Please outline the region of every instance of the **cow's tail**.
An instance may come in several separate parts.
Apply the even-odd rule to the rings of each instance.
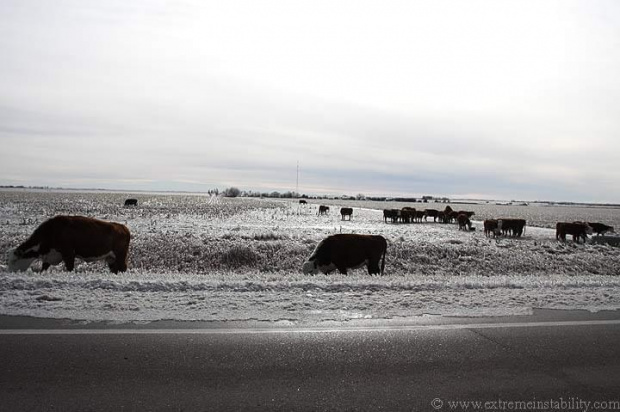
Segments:
[[[385,260],[387,249],[387,241],[384,249],[380,271],[381,276],[385,275],[384,274]]]

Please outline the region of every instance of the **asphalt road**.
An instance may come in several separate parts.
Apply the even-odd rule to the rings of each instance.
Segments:
[[[360,323],[350,327],[207,327],[175,323],[135,326],[37,324],[25,327],[20,320],[6,318],[0,319],[0,409],[9,411],[34,410],[82,411],[93,410],[140,411],[155,410],[191,411],[204,410],[384,410],[388,411],[511,410],[620,410],[620,317],[616,312],[603,316],[568,313],[554,318],[442,319],[409,323]],[[459,401],[472,401],[478,403],[454,404]]]

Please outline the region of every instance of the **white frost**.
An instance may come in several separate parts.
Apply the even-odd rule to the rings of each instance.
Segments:
[[[271,321],[286,320],[291,322],[408,317],[426,314],[471,316],[490,316],[531,313],[534,308],[601,310],[620,308],[620,280],[617,265],[620,249],[602,245],[577,245],[555,241],[554,230],[529,226],[523,239],[488,239],[483,235],[480,222],[474,222],[475,232],[459,231],[457,225],[429,224],[385,224],[380,210],[356,209],[353,220],[344,222],[337,216],[316,216],[316,204],[303,209],[293,202],[278,203],[242,199],[213,201],[213,198],[142,195],[137,208],[116,207],[126,195],[70,193],[58,198],[46,193],[39,193],[27,202],[20,202],[0,191],[0,239],[5,248],[3,254],[27,238],[37,225],[51,215],[62,213],[88,214],[126,224],[132,232],[129,271],[114,276],[102,262],[88,263],[78,261],[75,272],[65,272],[62,264],[43,273],[30,270],[15,273],[0,263],[0,314],[87,320],[146,321],[165,319],[221,321],[253,319]],[[328,235],[341,232],[380,234],[388,239],[385,276],[369,276],[363,267],[347,274],[304,275],[301,267],[316,244]],[[33,221],[24,225],[24,215]]]

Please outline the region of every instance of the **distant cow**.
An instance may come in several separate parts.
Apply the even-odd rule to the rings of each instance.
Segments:
[[[124,203],[124,206],[137,206],[138,200],[134,198],[128,198],[130,199],[126,199]]]
[[[421,210],[416,210],[415,217],[415,222],[422,222],[422,220],[425,216],[425,212]]]
[[[386,239],[378,235],[342,234],[335,234],[324,239],[318,244],[313,252],[308,259],[303,265],[303,274],[315,274],[319,272],[328,273],[336,269],[343,274],[347,274],[347,269],[354,269],[366,265],[368,270],[369,274],[379,274],[383,275],[384,271],[387,243]]]
[[[448,219],[444,211],[438,211],[438,213],[437,218],[440,223],[448,223]]]
[[[491,233],[492,233],[494,237],[500,233],[500,230],[498,230],[498,220],[494,219],[485,219],[483,223],[485,236],[489,237]]]
[[[307,201],[303,199],[300,199],[299,201],[299,205],[300,204],[304,205],[307,204]]]
[[[353,208],[343,207],[340,209],[341,219],[345,221],[345,217],[348,216],[348,220],[351,220],[351,217],[353,213]]]
[[[587,239],[587,235],[593,233],[593,228],[584,222],[557,222],[556,227],[556,239],[564,241],[566,240],[566,235],[572,235],[574,242],[579,243],[580,238],[584,240],[584,244]]]
[[[456,220],[459,214],[459,212],[457,211],[451,211],[446,214],[445,215],[444,220],[445,218],[446,223],[451,223]],[[445,211],[444,212],[445,214]]]
[[[387,220],[390,219],[392,223],[396,223],[398,219],[399,215],[399,210],[397,209],[384,209],[383,212],[384,222],[387,223]]]
[[[433,220],[435,223],[438,216],[439,213],[438,210],[434,209],[425,209],[424,213],[424,220],[426,221],[428,216],[433,217]]]
[[[457,216],[457,220],[459,228],[459,230],[471,230],[472,226],[471,222],[469,218],[466,214],[462,213]]]
[[[502,218],[498,220],[498,226],[497,230],[501,231],[502,235],[511,235],[515,237],[520,237],[524,233],[526,224],[526,219]]]
[[[605,232],[610,232],[615,233],[614,228],[605,224],[601,223],[598,223],[588,222],[588,225],[594,230],[592,231],[598,235],[601,235],[607,233]]]
[[[411,207],[405,207],[400,210],[400,218],[403,223],[410,223],[414,221],[416,213],[416,209]]]
[[[15,249],[9,252],[8,266],[10,271],[25,270],[39,257],[42,261],[42,271],[46,270],[51,265],[56,265],[63,261],[67,270],[73,271],[76,257],[86,261],[92,261],[105,259],[110,269],[114,273],[126,271],[130,237],[130,233],[127,227],[118,223],[102,221],[93,218],[78,216],[56,216],[42,223],[32,234],[29,238]]]
[[[323,215],[328,214],[329,210],[329,207],[324,205],[320,205],[318,210],[317,215]]]

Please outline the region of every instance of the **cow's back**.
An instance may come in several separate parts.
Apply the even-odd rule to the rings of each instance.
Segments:
[[[337,234],[330,237],[329,248],[332,261],[337,264],[341,264],[348,267],[355,267],[374,257],[381,256],[385,251],[387,247],[387,241],[382,236],[376,235],[338,234]]]
[[[83,257],[92,257],[104,255],[111,251],[126,250],[128,247],[130,239],[130,233],[127,227],[121,224],[112,222],[107,222],[91,218],[80,216],[57,216],[49,220],[50,224],[46,228],[51,248],[59,250],[74,250],[76,255]]]

